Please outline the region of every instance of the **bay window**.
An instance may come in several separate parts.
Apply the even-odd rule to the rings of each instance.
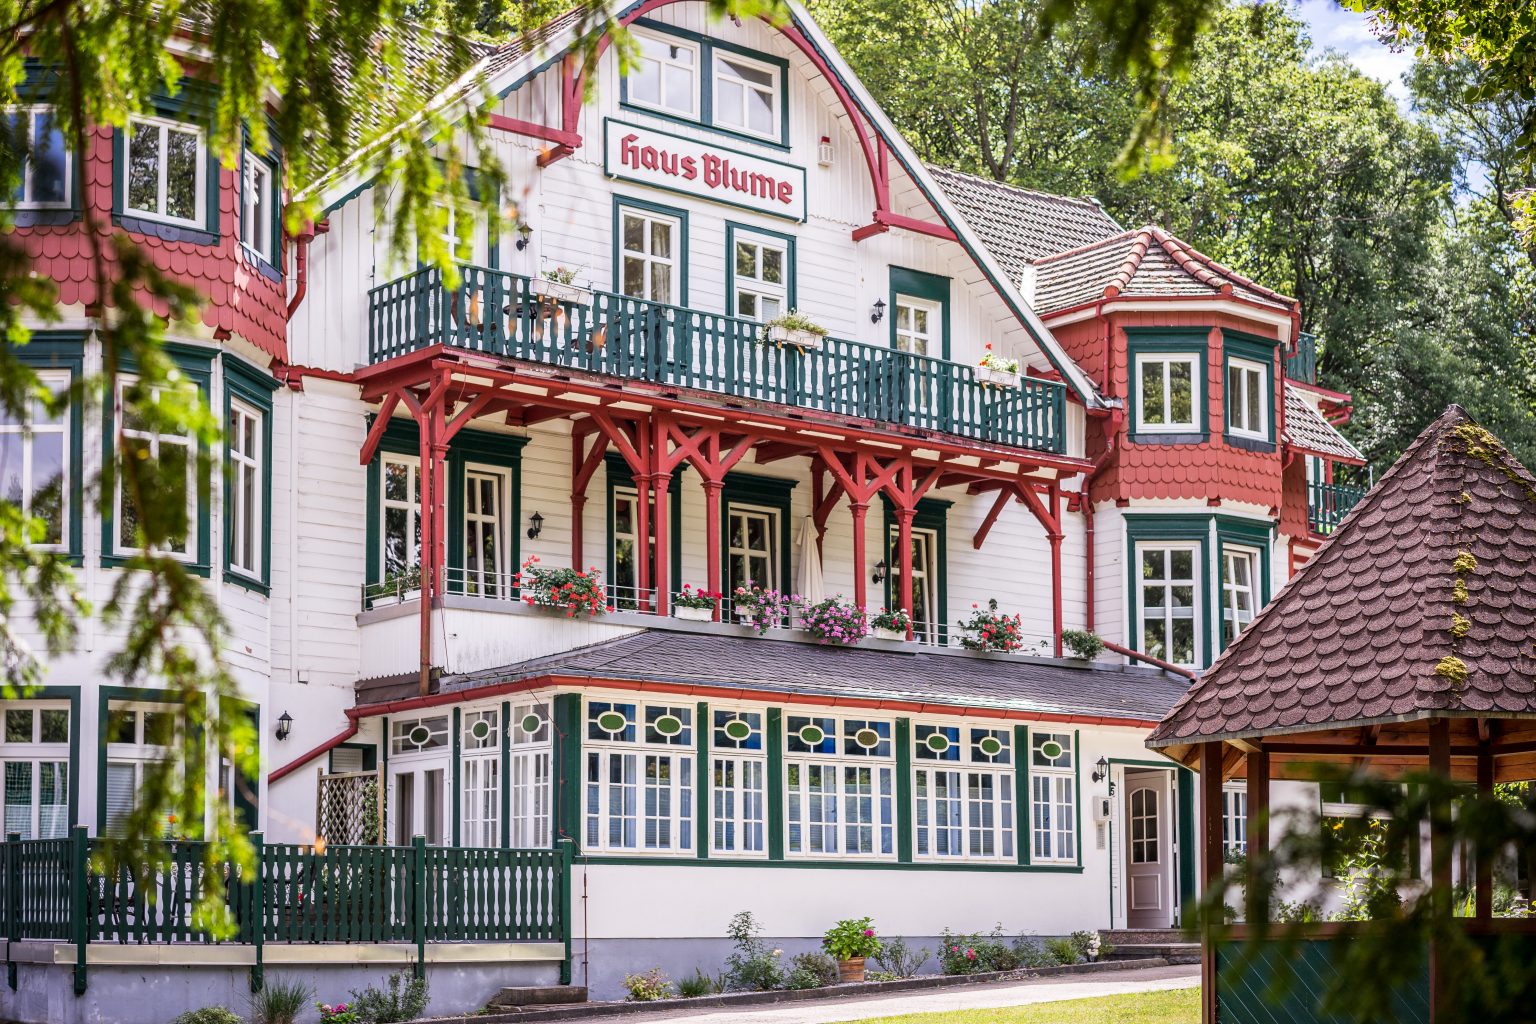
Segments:
[[[0,735],[0,800],[3,804],[3,827],[6,834],[19,833],[23,839],[54,839],[66,837],[69,828],[70,712],[68,704],[11,702],[3,714],[3,730]]]
[[[1268,439],[1268,411],[1270,407],[1267,368],[1264,364],[1242,359],[1230,359],[1227,364],[1226,405],[1228,431],[1237,436],[1263,441]]]
[[[1077,854],[1077,833],[1075,753],[1072,734],[1031,731],[1030,736],[1030,753],[1029,774],[1031,794],[1032,861],[1037,862],[1058,862],[1075,861]]]
[[[1257,550],[1223,547],[1222,639],[1224,647],[1232,642],[1254,617],[1259,603],[1258,583],[1260,556]]]
[[[856,857],[883,859],[895,857],[895,760],[891,721],[814,716],[787,715],[785,728],[787,801],[787,854],[792,857]]]
[[[278,260],[280,225],[279,211],[280,185],[274,165],[247,149],[242,155],[244,174],[242,183],[240,237],[244,246],[271,266],[275,266]]]
[[[63,548],[69,535],[69,505],[67,489],[71,478],[71,444],[69,411],[50,412],[40,401],[32,400],[21,415],[0,407],[0,497],[42,522],[42,533],[36,542],[50,548]],[[39,383],[57,395],[67,391],[72,380],[69,371],[38,370]]]
[[[586,848],[590,851],[654,853],[688,853],[694,849],[693,804],[695,755],[693,749],[693,710],[688,707],[632,702],[588,701],[584,742],[586,765]]]
[[[710,754],[711,808],[711,849],[715,854],[761,856],[767,853],[766,778],[767,769],[762,712],[712,709],[713,729]]]
[[[1195,544],[1171,544],[1163,545],[1140,543],[1136,548],[1139,554],[1140,579],[1137,591],[1142,634],[1141,652],[1181,665],[1196,664],[1199,637],[1200,586],[1198,577],[1199,549]]]
[[[461,717],[460,802],[461,822],[460,845],[468,847],[493,847],[501,845],[501,725],[499,708],[463,712]]]
[[[123,211],[129,214],[175,224],[201,228],[206,220],[208,159],[203,131],[193,125],[160,118],[132,117],[127,127],[126,158],[123,168]]]
[[[1011,731],[959,725],[915,724],[913,731],[913,772],[915,824],[915,855],[918,859],[1011,861],[1015,858],[1014,835],[1014,775]]]
[[[1194,433],[1200,431],[1199,406],[1201,390],[1199,376],[1200,359],[1195,354],[1175,353],[1142,353],[1135,356],[1137,391],[1135,428],[1139,432]]]

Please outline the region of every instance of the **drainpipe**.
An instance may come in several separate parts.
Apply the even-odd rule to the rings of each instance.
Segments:
[[[1094,509],[1090,493],[1091,484],[1096,475],[1105,467],[1116,452],[1118,437],[1124,423],[1123,409],[1113,408],[1106,410],[1096,411],[1090,414],[1106,419],[1106,448],[1083,477],[1079,490],[1079,503],[1085,519],[1085,629],[1091,632],[1095,630],[1095,602],[1094,597],[1095,559],[1095,542]]]
[[[296,245],[295,291],[289,302],[287,309],[287,317],[290,321],[306,296],[308,272],[308,249],[310,243],[316,235],[328,233],[329,227],[328,218],[317,222],[309,222],[293,237]]]

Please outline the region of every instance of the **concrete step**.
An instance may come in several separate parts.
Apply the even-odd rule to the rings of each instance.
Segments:
[[[1191,941],[1189,934],[1178,928],[1167,928],[1163,929],[1120,929],[1100,930],[1099,934],[1102,941],[1118,946],[1130,944],[1146,944],[1187,943]]]
[[[1201,956],[1201,948],[1199,943],[1185,942],[1172,942],[1168,943],[1134,943],[1116,944],[1111,952],[1103,958],[1110,961],[1139,960],[1155,957],[1164,959],[1173,964],[1199,963]]]
[[[588,1002],[588,992],[586,986],[568,985],[540,986],[505,987],[489,1001],[489,1006],[496,1008],[522,1008],[583,1003]]]

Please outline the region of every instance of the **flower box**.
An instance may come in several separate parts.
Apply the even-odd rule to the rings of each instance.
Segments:
[[[593,299],[593,294],[591,290],[576,285],[559,282],[542,277],[533,280],[529,287],[533,295],[547,300],[579,306],[589,306]]]
[[[713,609],[700,607],[676,606],[673,609],[673,616],[681,620],[703,622],[713,621]]]
[[[822,335],[810,330],[790,328],[779,325],[770,325],[767,331],[767,336],[769,341],[780,345],[789,344],[804,350],[815,350],[820,348],[822,341]]]
[[[979,382],[986,385],[998,387],[1016,388],[1020,386],[1021,377],[1018,371],[1010,371],[983,365],[977,367],[975,372]]]
[[[906,632],[901,630],[875,627],[871,630],[876,639],[891,641],[905,641],[907,638]]]

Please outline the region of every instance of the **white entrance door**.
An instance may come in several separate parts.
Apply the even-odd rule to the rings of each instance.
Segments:
[[[1126,772],[1125,823],[1125,852],[1127,863],[1127,923],[1129,928],[1166,928],[1172,926],[1171,873],[1171,817],[1169,813],[1167,772]]]

